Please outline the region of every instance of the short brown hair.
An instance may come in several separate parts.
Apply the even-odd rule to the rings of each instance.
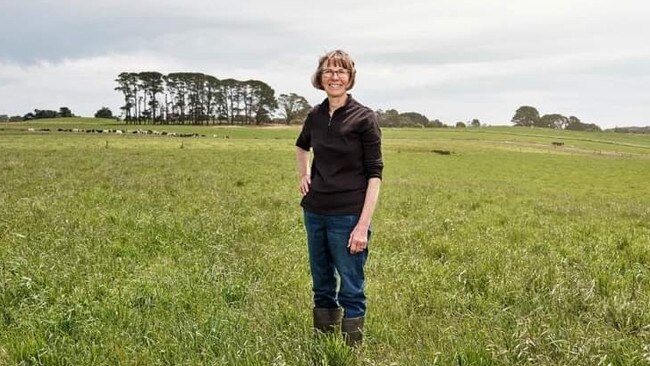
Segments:
[[[322,83],[322,72],[324,67],[331,66],[341,67],[349,71],[349,78],[347,90],[352,89],[355,83],[355,79],[356,73],[354,61],[352,59],[345,51],[338,49],[329,52],[319,58],[318,66],[315,72],[312,76],[312,84],[316,89],[324,90]]]

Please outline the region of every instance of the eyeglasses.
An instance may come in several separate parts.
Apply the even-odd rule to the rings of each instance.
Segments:
[[[323,69],[322,72],[323,77],[330,78],[334,76],[334,74],[336,74],[340,77],[346,77],[350,74],[349,70],[345,69],[334,70],[332,69]]]

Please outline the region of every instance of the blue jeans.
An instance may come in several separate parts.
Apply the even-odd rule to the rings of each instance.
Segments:
[[[325,215],[317,214],[304,210],[304,218],[308,241],[309,260],[313,284],[314,300],[315,308],[336,308],[340,305],[344,310],[344,318],[352,318],[365,316],[366,306],[364,267],[368,256],[368,250],[352,255],[347,247],[350,235],[359,220],[359,215]],[[337,276],[340,281],[340,285],[337,290]],[[367,236],[370,237],[370,230]]]

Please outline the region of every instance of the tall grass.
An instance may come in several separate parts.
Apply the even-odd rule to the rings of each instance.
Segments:
[[[44,365],[183,364],[267,365],[636,365],[650,362],[650,196],[650,139],[627,135],[563,133],[514,129],[420,130],[384,130],[384,152],[386,168],[368,264],[369,308],[364,348],[350,351],[337,337],[315,337],[311,329],[311,287],[294,169],[293,142],[297,129],[204,128],[208,137],[187,139],[154,136],[36,133],[6,128],[0,136],[0,364]],[[448,156],[433,154],[434,148],[452,151]],[[566,143],[561,148],[549,145],[558,138]]]

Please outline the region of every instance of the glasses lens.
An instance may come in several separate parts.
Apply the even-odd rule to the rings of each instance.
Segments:
[[[346,76],[350,73],[349,72],[347,69],[334,70],[330,69],[325,69],[322,71],[322,75],[326,77],[331,77],[335,74],[336,74],[341,77]]]

